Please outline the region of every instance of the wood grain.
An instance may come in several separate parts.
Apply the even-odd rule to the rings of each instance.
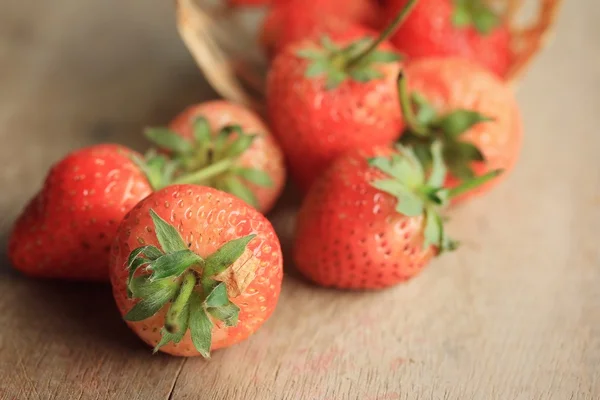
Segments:
[[[315,288],[297,275],[289,264],[280,303],[271,320],[249,340],[233,348],[215,352],[211,361],[154,355],[121,322],[107,286],[29,280],[12,271],[3,253],[0,271],[0,399],[261,399],[308,400],[484,399],[555,400],[600,398],[600,255],[597,228],[600,224],[600,135],[596,134],[600,101],[600,4],[591,0],[565,2],[553,44],[538,58],[517,91],[527,129],[520,163],[510,178],[490,195],[452,212],[451,232],[463,241],[463,248],[436,261],[414,281],[382,292],[354,293]],[[11,224],[23,205],[42,182],[46,169],[68,151],[95,142],[116,141],[144,149],[139,130],[147,124],[164,123],[186,104],[214,97],[177,36],[170,3],[158,0],[4,1],[0,3],[0,235],[4,244]],[[294,216],[292,191],[271,216],[288,252]]]

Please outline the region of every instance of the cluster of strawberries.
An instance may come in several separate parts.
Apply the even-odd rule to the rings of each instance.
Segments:
[[[143,155],[117,144],[102,144],[78,150],[53,165],[40,192],[30,201],[16,222],[9,242],[9,255],[15,268],[31,276],[76,280],[111,280],[115,300],[127,324],[154,349],[176,355],[210,357],[210,351],[240,342],[257,330],[271,315],[279,298],[283,273],[280,242],[265,215],[273,206],[285,185],[286,170],[303,195],[295,232],[293,258],[298,269],[316,284],[340,288],[371,289],[388,287],[416,276],[433,257],[458,246],[447,234],[441,213],[446,207],[490,190],[515,164],[521,144],[521,122],[517,104],[503,77],[509,65],[508,32],[492,11],[476,0],[389,0],[383,5],[373,0],[273,0],[260,37],[271,58],[267,87],[268,128],[254,112],[232,102],[214,101],[188,107],[165,128],[150,128],[145,133],[154,146]]]

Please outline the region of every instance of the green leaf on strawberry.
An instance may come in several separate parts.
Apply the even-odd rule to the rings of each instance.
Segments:
[[[153,190],[157,190],[170,184],[179,167],[178,161],[168,159],[166,156],[158,154],[152,148],[142,157],[136,154],[131,154],[130,157],[131,161],[143,172]]]
[[[376,157],[368,160],[369,165],[385,174],[386,178],[378,179],[371,182],[372,186],[396,198],[396,212],[411,217],[423,216],[423,224],[424,248],[434,245],[438,250],[438,254],[447,251],[454,250],[457,246],[457,242],[448,237],[445,231],[442,218],[439,213],[452,197],[462,193],[466,190],[482,184],[497,176],[501,171],[493,171],[483,176],[472,179],[453,189],[448,189],[443,186],[446,176],[446,166],[443,159],[443,143],[436,139],[429,150],[432,160],[429,174],[426,176],[420,161],[412,149],[401,145],[397,145],[397,152],[389,156]]]
[[[452,18],[452,23],[457,27],[464,27],[473,26],[480,34],[488,34],[499,25],[501,19],[488,4],[480,0],[454,0],[454,8]]]
[[[248,185],[271,187],[272,183],[265,172],[254,168],[240,168],[237,164],[239,159],[252,145],[258,135],[246,133],[239,125],[227,125],[213,135],[209,123],[206,118],[196,117],[193,123],[192,130],[193,134],[191,139],[185,139],[177,133],[166,128],[150,128],[145,131],[146,136],[153,144],[170,152],[169,159],[163,155],[154,156],[148,161],[139,162],[140,166],[148,170],[147,175],[151,176],[157,187],[163,187],[169,184],[197,184],[215,187],[241,197],[252,206],[257,207],[259,203]],[[150,168],[153,164],[157,164],[154,169]],[[164,164],[158,166],[159,161]]]
[[[139,300],[124,317],[127,321],[141,321],[151,317],[166,307],[164,326],[161,331],[162,337],[154,351],[170,342],[178,343],[189,328],[194,346],[205,357],[210,357],[211,332],[214,320],[222,321],[226,326],[233,326],[237,323],[239,308],[230,300],[226,283],[216,280],[215,276],[225,271],[239,259],[256,235],[252,234],[227,242],[216,251],[204,259],[189,249],[176,229],[159,216],[154,211],[150,210],[156,236],[161,248],[150,246],[142,246],[131,251],[126,267],[130,269],[127,287],[131,298]]]
[[[432,167],[433,158],[431,153],[432,145],[435,141],[439,141],[443,144],[442,155],[442,160],[454,177],[463,180],[473,179],[475,175],[471,166],[473,162],[484,162],[485,158],[478,148],[468,141],[462,139],[462,135],[478,124],[493,121],[493,119],[480,113],[470,110],[458,109],[442,115],[438,115],[437,111],[428,103],[426,99],[417,92],[408,95],[405,78],[401,73],[398,79],[399,94],[401,107],[407,126],[398,142],[404,146],[412,148],[414,153],[427,171]]]
[[[344,46],[340,46],[327,36],[322,37],[318,46],[300,49],[295,53],[298,57],[310,60],[304,74],[308,78],[324,77],[326,90],[333,90],[346,80],[352,80],[363,83],[369,82],[376,79],[380,79],[383,75],[377,68],[378,64],[398,62],[401,58],[400,54],[392,51],[378,49],[379,45],[392,35],[395,30],[404,20],[415,5],[416,0],[409,0],[403,8],[389,25],[381,33],[377,38],[364,37],[356,40]]]
[[[210,350],[212,339],[212,323],[203,304],[202,298],[195,292],[190,299],[190,320],[189,325],[192,342],[196,348],[204,358],[210,358]]]

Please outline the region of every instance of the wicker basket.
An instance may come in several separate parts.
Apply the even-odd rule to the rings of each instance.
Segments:
[[[263,10],[247,10],[240,12],[226,8],[220,1],[200,0],[176,0],[178,29],[184,42],[209,82],[220,95],[227,99],[238,102],[260,110],[264,88],[265,75],[267,68],[266,61],[257,43],[257,27],[262,17]],[[508,20],[511,31],[511,45],[514,56],[506,79],[514,84],[522,75],[534,57],[547,43],[562,0],[487,0],[504,13],[504,17]]]

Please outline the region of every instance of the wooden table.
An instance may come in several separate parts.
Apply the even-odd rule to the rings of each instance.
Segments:
[[[454,211],[450,230],[464,242],[463,248],[434,262],[420,277],[407,284],[376,293],[351,293],[315,288],[288,269],[278,310],[263,328],[248,341],[228,350],[215,352],[210,362],[152,354],[120,320],[108,286],[28,280],[10,269],[3,250],[0,272],[0,399],[298,399],[321,400],[353,399],[370,400],[419,399],[468,400],[599,399],[600,395],[600,138],[600,3],[590,0],[577,0],[564,4],[553,44],[537,60],[517,91],[526,126],[521,162],[508,180],[490,195]],[[19,1],[3,0],[0,4],[0,231],[3,244],[20,207],[40,186],[47,168],[70,150],[100,141],[117,141],[142,149],[141,127],[165,122],[186,104],[214,97],[175,32],[171,2],[161,0]],[[289,237],[294,208],[281,206],[271,215],[284,241]]]

